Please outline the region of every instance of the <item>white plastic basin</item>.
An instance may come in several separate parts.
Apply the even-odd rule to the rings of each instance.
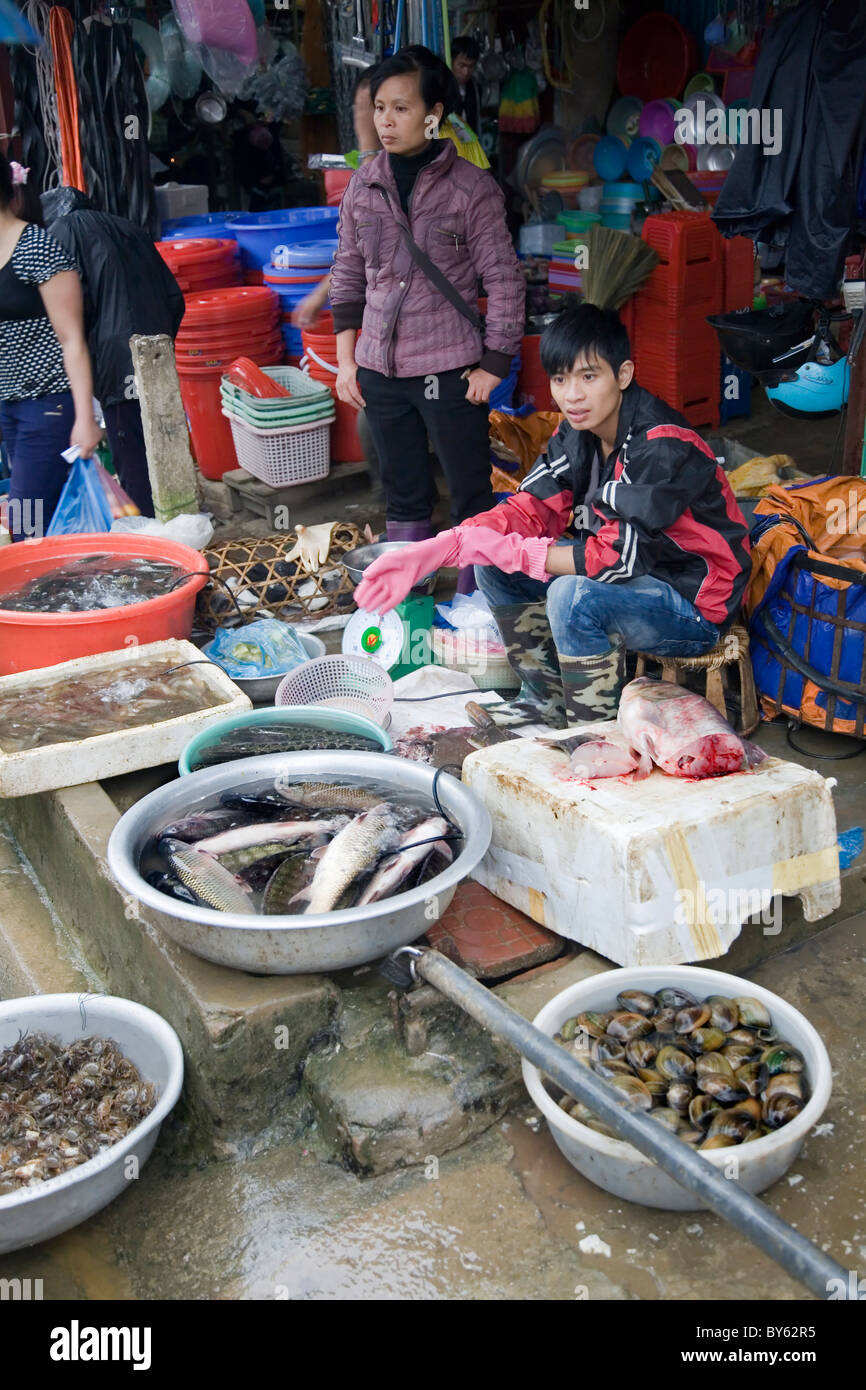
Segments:
[[[14,1044],[22,1031],[42,1032],[66,1042],[93,1034],[113,1039],[138,1069],[143,1079],[154,1083],[158,1101],[149,1115],[125,1138],[92,1159],[52,1179],[0,1197],[0,1255],[56,1236],[94,1215],[128,1187],[151,1154],[162,1123],[179,1098],[183,1079],[183,1054],[177,1034],[161,1016],[134,1001],[109,996],[54,994],[0,1001],[0,1051]]]
[[[831,1094],[831,1067],[827,1051],[818,1033],[799,1011],[775,994],[746,979],[700,967],[687,966],[619,968],[575,984],[554,997],[534,1019],[535,1026],[552,1038],[565,1020],[587,1010],[605,1010],[614,1005],[618,992],[636,988],[652,993],[666,986],[679,986],[701,999],[710,994],[755,997],[767,1007],[780,1037],[792,1043],[803,1055],[812,1096],[800,1115],[776,1132],[747,1144],[704,1152],[700,1155],[755,1195],[777,1181],[791,1166],[811,1128],[819,1121]],[[669,1210],[705,1210],[705,1206],[629,1143],[603,1136],[566,1114],[549,1095],[535,1066],[523,1060],[523,1079],[535,1104],[544,1115],[558,1147],[577,1170],[596,1185],[617,1196],[642,1205]],[[671,1134],[671,1143],[681,1143]]]

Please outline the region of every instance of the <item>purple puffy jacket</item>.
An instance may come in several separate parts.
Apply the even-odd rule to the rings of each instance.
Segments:
[[[499,377],[505,377],[523,336],[525,285],[506,225],[503,195],[491,174],[460,158],[450,140],[441,154],[420,170],[410,199],[411,223],[406,222],[386,151],[362,165],[350,181],[340,205],[339,245],[334,262],[329,292],[336,332],[351,327],[363,327],[354,353],[357,364],[391,377],[419,376],[478,364]],[[397,223],[410,226],[414,240],[457,289],[472,309],[477,309],[477,276],[482,277],[488,300],[484,344],[478,331],[455,309],[411,259]],[[387,191],[388,205],[376,185]]]

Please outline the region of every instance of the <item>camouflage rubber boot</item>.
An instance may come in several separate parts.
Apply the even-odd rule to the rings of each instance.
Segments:
[[[559,656],[567,723],[569,727],[576,724],[616,719],[620,695],[625,681],[625,644],[617,641],[607,653],[583,657]]]
[[[545,601],[535,603],[500,605],[492,606],[510,665],[521,681],[520,691],[514,699],[489,709],[496,723],[504,727],[518,727],[541,722],[552,728],[560,729],[566,726],[562,684],[556,648],[547,617]]]

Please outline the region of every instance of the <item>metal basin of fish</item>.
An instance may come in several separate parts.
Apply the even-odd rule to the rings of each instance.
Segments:
[[[367,963],[417,939],[447,908],[458,884],[470,874],[487,851],[491,835],[490,816],[476,795],[449,774],[440,774],[436,788],[442,807],[462,833],[462,848],[447,868],[418,887],[362,907],[313,915],[259,916],[221,912],[174,899],[147,883],[138,870],[141,856],[152,836],[163,826],[212,804],[225,791],[253,793],[272,787],[275,779],[338,778],[342,782],[383,786],[396,796],[420,796],[432,804],[433,768],[382,754],[361,752],[268,754],[195,772],[144,797],[123,815],[110,836],[107,855],[111,873],[122,888],[159,915],[160,924],[173,939],[194,953],[220,964],[262,974],[294,974],[338,970]]]
[[[341,561],[355,585],[360,583],[365,570],[381,555],[403,549],[411,542],[381,542],[364,545],[348,552],[341,557]],[[428,595],[433,593],[438,575],[438,570],[420,580],[412,589],[411,593]]]

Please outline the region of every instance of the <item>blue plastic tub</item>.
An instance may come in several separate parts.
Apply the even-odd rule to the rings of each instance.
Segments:
[[[266,213],[242,214],[232,221],[230,235],[236,239],[241,249],[241,257],[245,268],[261,270],[273,260],[273,251],[276,246],[300,242],[319,242],[333,236],[340,209],[329,207],[289,209]]]
[[[234,234],[230,229],[233,219],[245,215],[239,211],[227,212],[190,216],[165,221],[162,225],[162,240],[180,240],[200,237],[209,238],[233,238]]]
[[[287,268],[269,266],[268,271],[279,275],[280,271],[296,271],[302,268],[321,269],[325,270],[330,267],[338,246],[338,239],[330,239],[298,243],[292,242],[286,243],[289,252]]]

